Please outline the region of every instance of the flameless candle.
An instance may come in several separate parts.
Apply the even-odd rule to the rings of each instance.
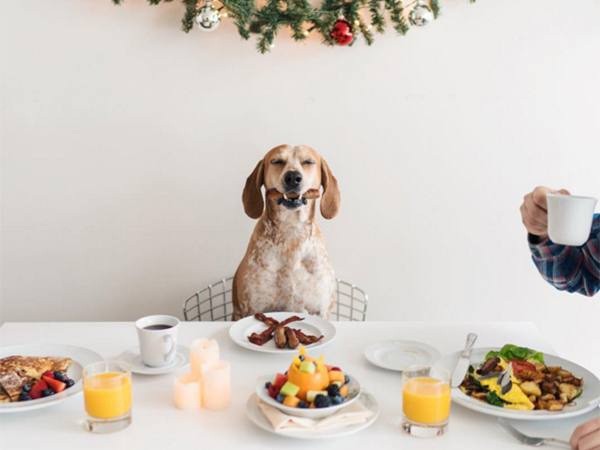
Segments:
[[[176,378],[174,382],[174,403],[177,408],[186,410],[199,408],[201,405],[201,396],[202,394],[199,380],[194,375],[191,371]]]
[[[219,361],[206,367],[202,379],[202,392],[203,406],[208,409],[215,410],[220,410],[229,406],[231,395],[231,373],[230,364],[225,361]]]
[[[197,339],[193,341],[190,350],[190,361],[192,372],[196,378],[202,377],[204,369],[207,365],[211,365],[219,361],[219,349],[217,341],[201,338],[203,339]]]

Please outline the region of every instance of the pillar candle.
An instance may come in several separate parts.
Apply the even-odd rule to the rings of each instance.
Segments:
[[[229,406],[231,395],[231,371],[229,362],[223,361],[219,361],[204,368],[202,383],[202,398],[204,407],[211,410],[219,410],[224,409]]]
[[[187,410],[199,408],[202,402],[201,401],[202,389],[199,381],[192,372],[188,372],[176,378],[175,377],[173,397],[176,408]]]
[[[203,339],[197,339],[192,342],[190,350],[190,363],[192,371],[195,377],[201,378],[203,371],[203,367],[215,363],[219,360],[219,348],[216,340],[201,338]]]

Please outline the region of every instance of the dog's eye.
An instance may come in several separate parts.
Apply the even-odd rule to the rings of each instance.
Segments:
[[[286,162],[282,159],[278,158],[277,159],[273,159],[271,162],[271,164],[276,165],[284,165],[285,163]]]
[[[307,160],[302,161],[302,165],[311,165],[315,164],[315,161],[311,159],[307,159]]]

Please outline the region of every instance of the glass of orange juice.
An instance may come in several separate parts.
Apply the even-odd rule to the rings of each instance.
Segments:
[[[432,437],[442,435],[447,429],[451,403],[450,384],[450,373],[446,370],[441,368],[419,367],[411,367],[403,372],[402,398],[403,412],[402,429],[410,435],[421,437]]]
[[[131,407],[132,401],[131,374],[127,367],[118,361],[104,361],[91,364],[85,367],[83,373],[83,388],[85,409],[87,414],[86,427],[89,432],[106,433],[120,430],[127,427],[131,422]]]

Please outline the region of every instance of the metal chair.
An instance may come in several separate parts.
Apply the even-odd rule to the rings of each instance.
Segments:
[[[228,277],[209,285],[186,299],[183,306],[183,316],[186,321],[232,321],[233,306],[231,296],[233,277]],[[336,302],[332,312],[331,319],[341,321],[365,321],[368,302],[368,295],[361,288],[340,279],[336,279],[337,284],[336,291]]]

